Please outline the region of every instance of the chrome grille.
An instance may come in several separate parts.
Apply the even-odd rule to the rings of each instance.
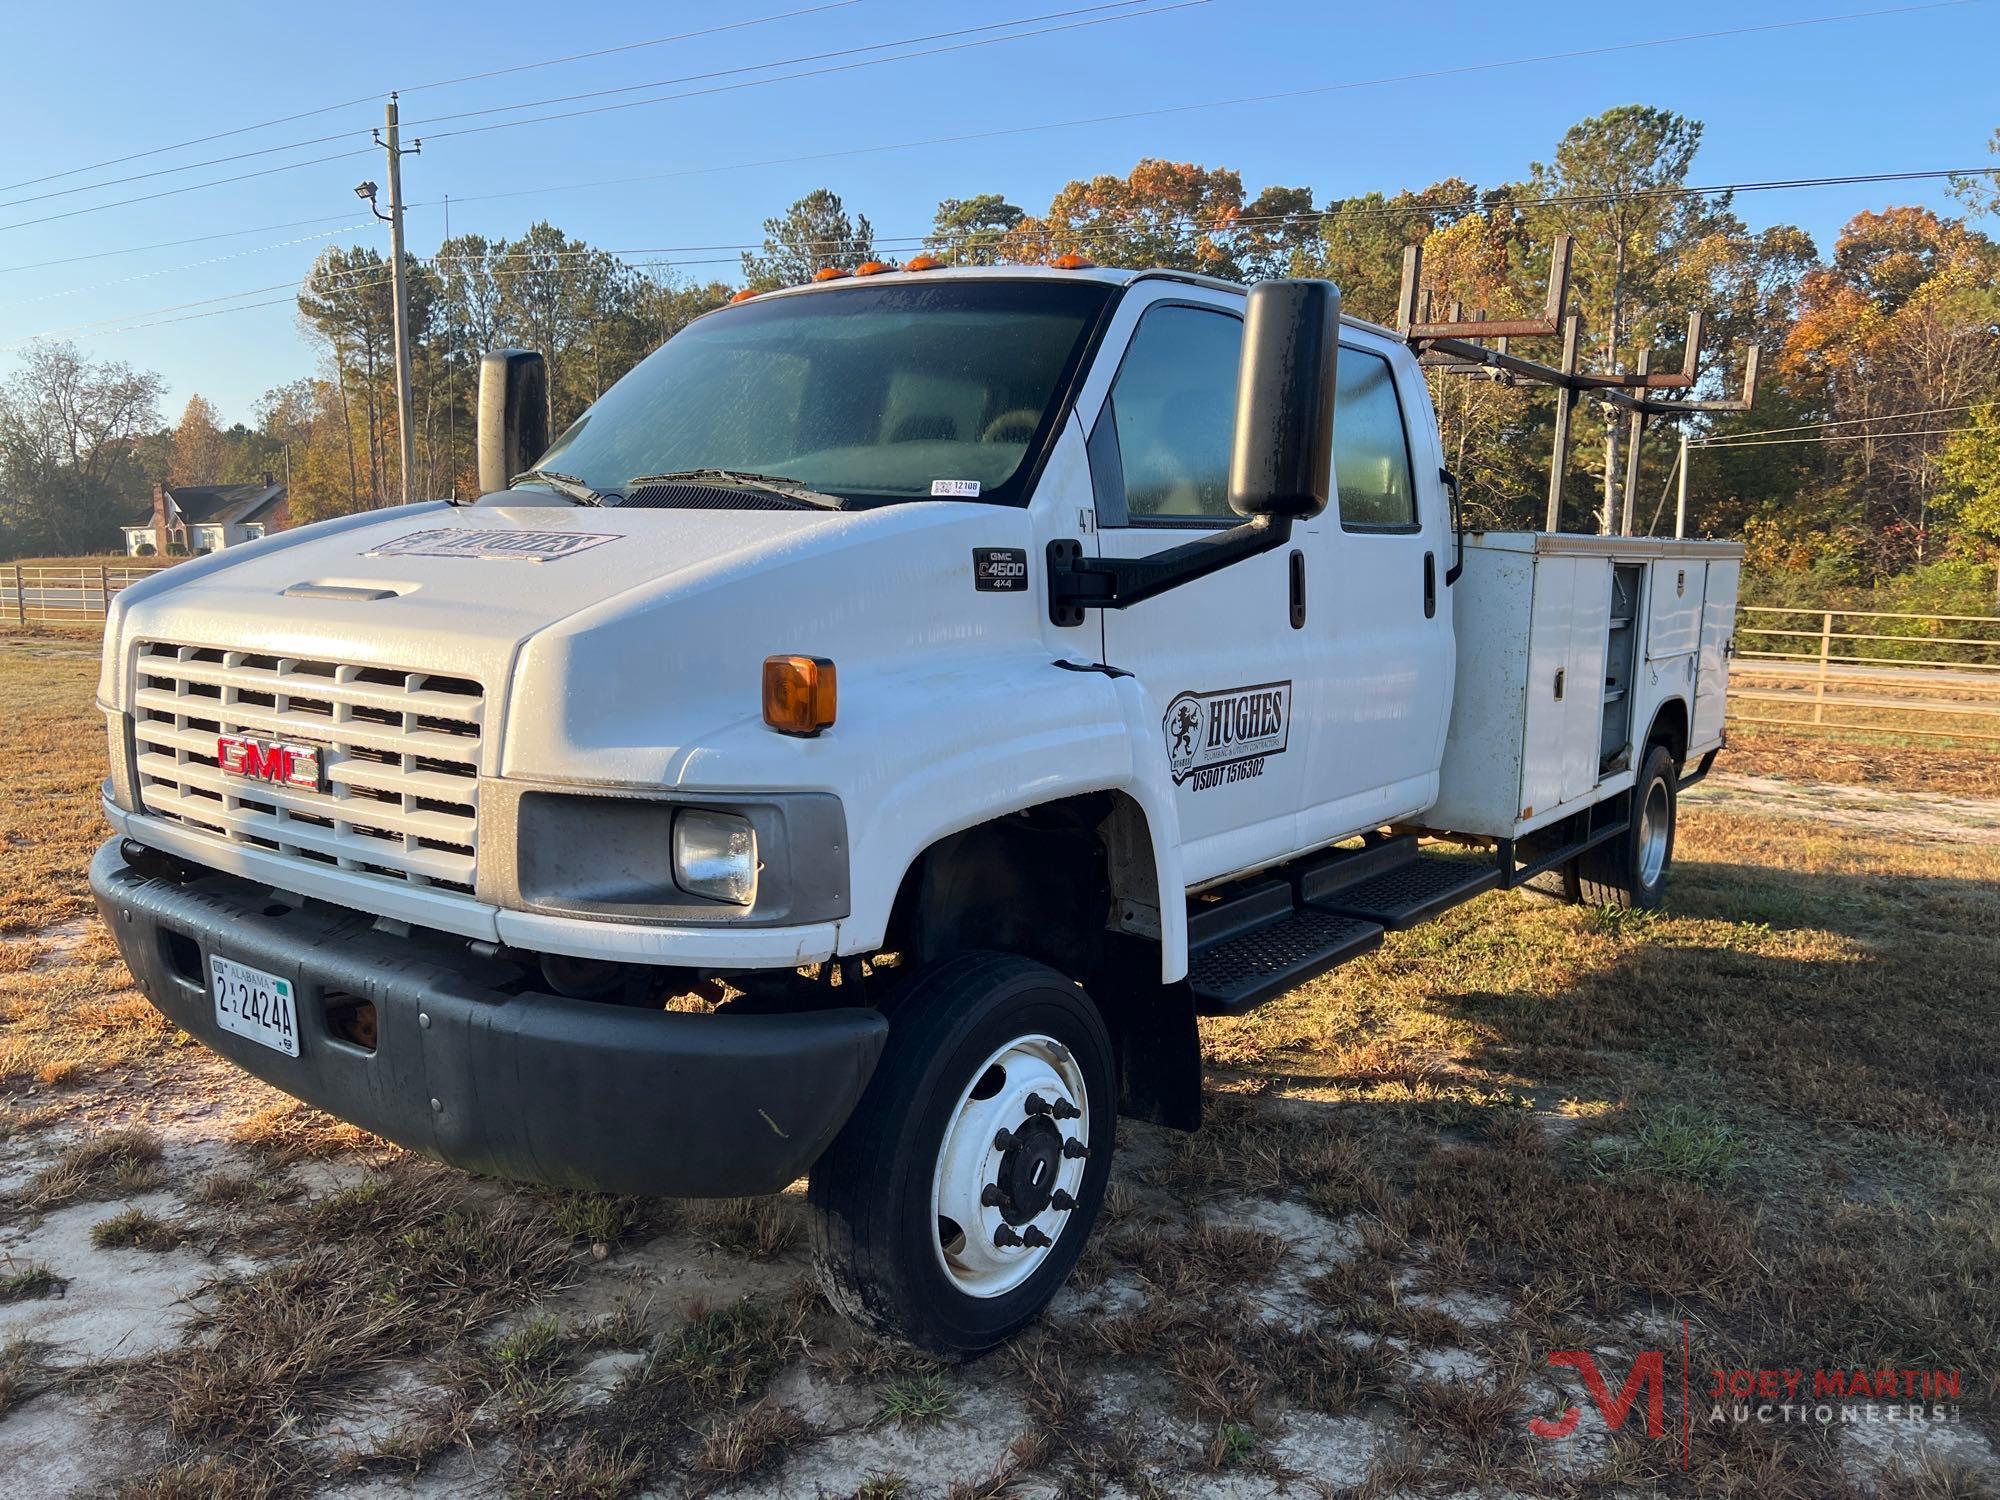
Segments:
[[[138,648],[134,700],[135,767],[141,810],[236,844],[390,881],[471,892],[475,874],[478,777],[484,704],[479,683],[446,675],[147,641]],[[218,737],[235,734],[322,747],[323,789],[315,790],[225,774],[218,765]]]

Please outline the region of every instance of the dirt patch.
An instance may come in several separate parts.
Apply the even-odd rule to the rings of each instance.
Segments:
[[[1715,773],[1681,795],[1690,805],[1726,808],[1759,815],[1782,815],[1899,838],[1975,844],[2000,844],[2000,797],[1972,797],[1870,784],[1801,783],[1732,771]]]

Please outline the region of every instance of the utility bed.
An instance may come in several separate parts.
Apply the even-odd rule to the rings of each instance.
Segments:
[[[1518,838],[1625,789],[1635,777],[1635,745],[1646,736],[1667,699],[1694,688],[1682,762],[1691,766],[1722,742],[1724,700],[1742,552],[1737,543],[1532,532],[1484,532],[1465,536],[1465,568],[1454,603],[1456,681],[1437,802],[1423,820],[1432,829],[1500,838]]]

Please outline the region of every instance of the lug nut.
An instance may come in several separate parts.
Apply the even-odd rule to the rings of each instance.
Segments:
[[[1014,1137],[1012,1131],[1003,1127],[996,1134],[994,1138],[994,1148],[1003,1151],[1010,1149],[1014,1142]]]
[[[1086,1158],[1089,1154],[1089,1150],[1081,1141],[1075,1138],[1067,1138],[1063,1143],[1062,1154],[1065,1158],[1072,1159]]]
[[[1066,1100],[1057,1100],[1052,1108],[1052,1114],[1055,1119],[1064,1120],[1079,1118],[1081,1112],[1078,1107]]]
[[[1051,1194],[1050,1205],[1062,1213],[1072,1211],[1076,1206],[1076,1201],[1066,1190],[1058,1189]]]
[[[991,1207],[999,1207],[1003,1200],[1003,1193],[997,1184],[988,1184],[983,1187],[980,1199],[982,1206]]]
[[[1022,1238],[1011,1226],[1004,1224],[996,1229],[993,1238],[993,1242],[996,1247],[1013,1247],[1022,1245],[1024,1242]]]
[[[1054,1242],[1045,1233],[1035,1226],[1029,1225],[1021,1235],[1021,1243],[1025,1246],[1031,1248],[1047,1248]]]
[[[1051,1112],[1051,1106],[1036,1093],[1032,1093],[1026,1097],[1023,1107],[1026,1114],[1031,1117]]]

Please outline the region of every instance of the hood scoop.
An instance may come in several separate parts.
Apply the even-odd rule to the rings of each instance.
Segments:
[[[359,602],[370,602],[398,597],[415,589],[415,585],[354,584],[327,581],[308,581],[293,584],[282,590],[283,596]]]

